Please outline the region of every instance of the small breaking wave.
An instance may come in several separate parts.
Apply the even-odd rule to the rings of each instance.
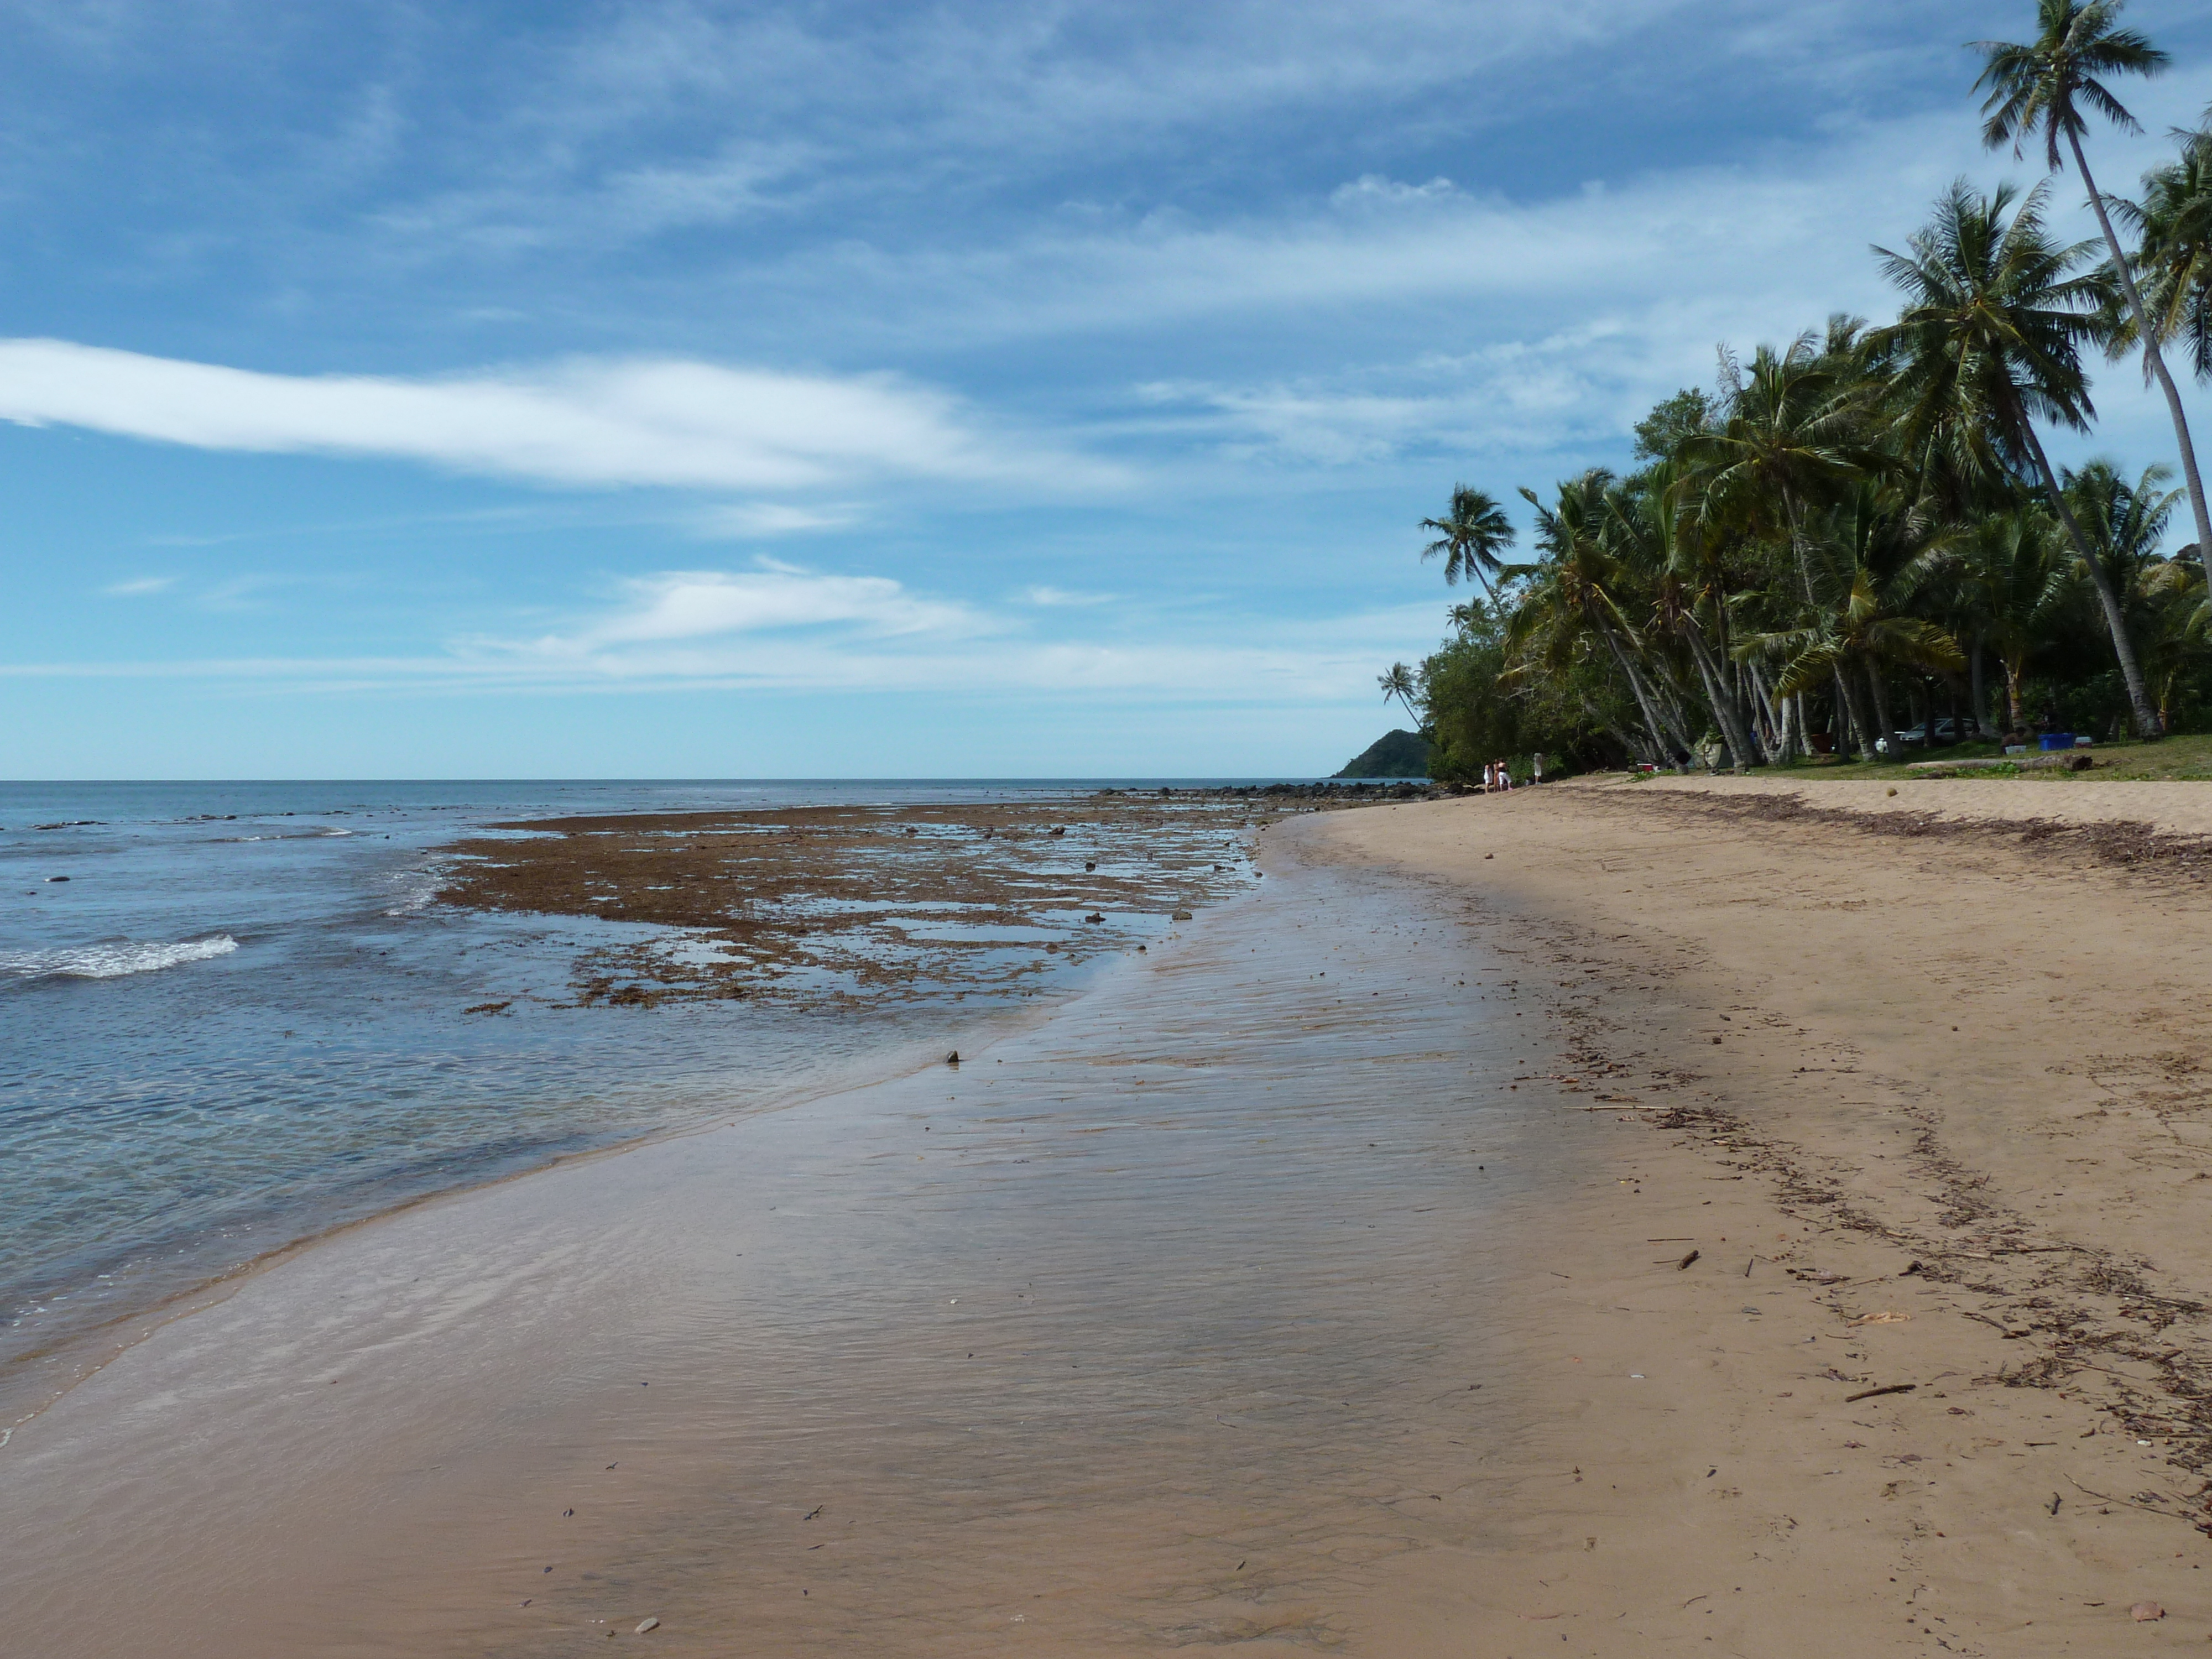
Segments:
[[[0,956],[0,974],[22,978],[58,977],[107,979],[153,971],[227,955],[239,949],[236,940],[227,934],[201,939],[169,943],[126,941],[99,944],[17,956]]]

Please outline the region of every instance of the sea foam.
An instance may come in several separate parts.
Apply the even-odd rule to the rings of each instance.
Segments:
[[[238,949],[237,940],[227,934],[205,939],[171,943],[126,941],[99,944],[17,956],[0,956],[0,973],[27,978],[53,977],[107,979],[155,970],[229,954]]]

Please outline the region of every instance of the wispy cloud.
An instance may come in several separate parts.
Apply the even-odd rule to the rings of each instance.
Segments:
[[[118,597],[143,597],[166,592],[175,585],[177,579],[173,576],[156,576],[128,580],[106,585],[100,590],[104,594]]]
[[[804,507],[782,502],[756,502],[714,507],[693,515],[689,522],[695,534],[708,539],[762,539],[841,528],[854,522],[860,515],[857,508],[842,506]]]
[[[584,360],[441,379],[278,375],[49,340],[0,341],[0,418],[27,425],[61,424],[213,450],[345,454],[411,459],[449,469],[570,486],[654,485],[736,490],[782,490],[907,478],[1097,489],[1118,481],[1114,467],[992,434],[951,396],[890,376],[811,376],[674,360]]]
[[[615,611],[570,634],[533,641],[527,648],[569,654],[620,645],[835,627],[851,637],[884,640],[925,635],[950,639],[991,631],[997,624],[967,605],[916,596],[894,579],[818,573],[764,559],[757,570],[669,572],[622,582]]]
[[[1033,589],[1022,599],[1066,623],[1048,636],[1042,618],[917,592],[892,578],[815,571],[763,558],[750,570],[667,571],[615,583],[602,599],[549,630],[489,630],[454,639],[445,650],[410,656],[0,664],[0,678],[203,679],[246,689],[331,691],[446,690],[614,692],[702,687],[863,694],[900,692],[1087,698],[1106,694],[1138,702],[1309,702],[1364,698],[1377,656],[1400,655],[1435,632],[1434,606],[1382,607],[1316,622],[1194,614],[1124,626],[1094,607],[1104,596]]]

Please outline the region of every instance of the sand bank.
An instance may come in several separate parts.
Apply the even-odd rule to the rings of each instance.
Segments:
[[[1492,1595],[1474,1651],[2058,1654],[2202,1648],[2212,1624],[2203,1524],[2212,1388],[2212,1095],[2203,1067],[2212,961],[2198,835],[2212,831],[2212,797],[2193,786],[1980,781],[1793,787],[1760,781],[1573,786],[1316,823],[1316,853],[1414,872],[1545,988],[1571,1109],[1621,1129],[1589,1184],[1522,1237],[1528,1273],[1511,1297],[1522,1369],[1553,1390],[1512,1470],[1494,1465],[1502,1533],[1480,1560]]]

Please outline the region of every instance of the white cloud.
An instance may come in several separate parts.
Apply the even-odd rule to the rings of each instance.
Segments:
[[[1310,620],[1236,613],[1126,619],[1090,608],[1096,597],[1042,588],[1051,619],[1098,618],[1090,630],[1041,637],[1043,617],[1024,618],[950,599],[916,593],[892,578],[825,574],[763,559],[750,571],[669,571],[620,583],[606,605],[548,633],[485,633],[457,640],[444,652],[405,657],[0,664],[0,678],[200,679],[274,691],[627,691],[692,688],[1119,699],[1145,704],[1308,705],[1371,701],[1375,665],[1431,647],[1441,625],[1434,602]]]
[[[1088,607],[1110,603],[1115,595],[1068,590],[1048,585],[1033,585],[1023,590],[1020,598],[1030,605],[1049,608]]]
[[[573,486],[656,485],[738,490],[786,490],[896,478],[1051,484],[1057,489],[1097,488],[1117,477],[1110,467],[988,434],[951,396],[888,376],[809,376],[678,360],[590,360],[441,379],[271,374],[44,339],[0,340],[0,418],[27,425],[60,424],[208,449],[409,459],[457,471]]]
[[[716,507],[696,514],[691,521],[694,533],[712,539],[760,539],[842,527],[854,522],[859,514],[855,509],[836,507],[814,507],[774,502],[756,502]]]
[[[1439,176],[1420,185],[1410,185],[1370,173],[1338,188],[1330,195],[1331,204],[1340,208],[1384,207],[1428,202],[1455,194],[1455,187],[1450,179]]]
[[[965,605],[915,596],[893,579],[823,574],[763,559],[761,568],[748,572],[669,572],[626,581],[617,613],[568,635],[556,635],[532,644],[527,649],[572,655],[611,646],[836,626],[850,635],[880,640],[921,634],[957,638],[990,630],[993,623]]]
[[[118,597],[137,597],[150,595],[166,591],[173,586],[177,579],[170,576],[132,579],[107,585],[100,590],[105,594]]]

